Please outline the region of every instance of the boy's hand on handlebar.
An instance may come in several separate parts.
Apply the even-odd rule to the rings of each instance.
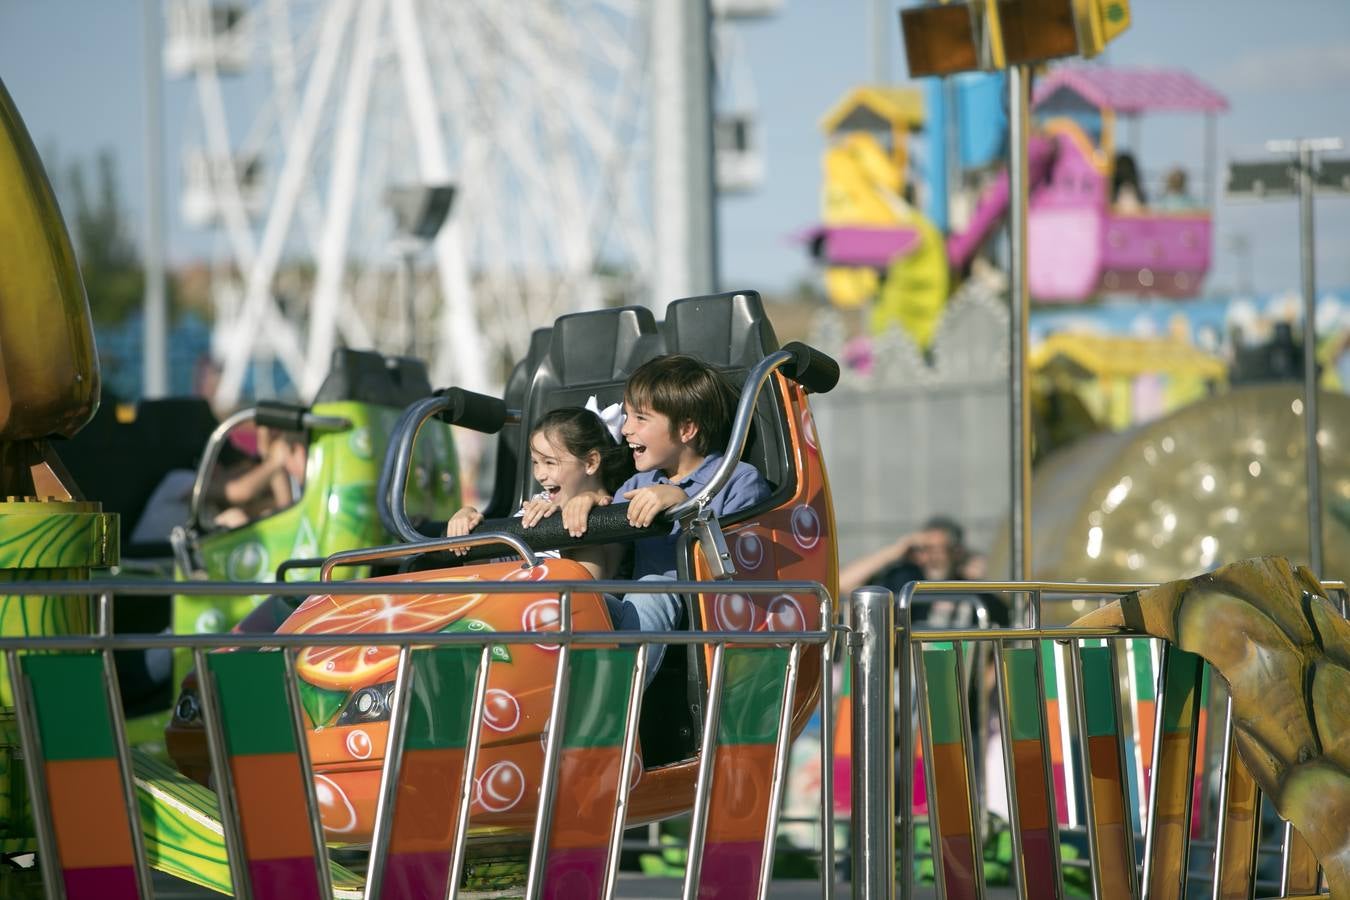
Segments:
[[[449,537],[466,536],[483,521],[482,513],[470,505],[457,510],[447,523],[445,534]],[[466,554],[469,548],[465,547],[459,547],[452,550],[455,555],[462,556]]]
[[[609,505],[612,498],[599,491],[583,492],[569,499],[562,507],[564,529],[574,538],[581,538],[587,530],[589,513],[593,507]]]
[[[625,498],[629,500],[627,516],[629,524],[638,527],[645,527],[651,524],[660,513],[678,504],[688,497],[682,488],[672,484],[656,484],[635,489],[624,494]]]
[[[526,502],[522,508],[522,523],[524,527],[532,527],[543,519],[552,515],[560,508],[550,500],[542,498],[535,498]]]

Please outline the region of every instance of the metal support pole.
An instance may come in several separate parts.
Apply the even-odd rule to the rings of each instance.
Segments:
[[[1298,173],[1297,177],[1300,218],[1300,252],[1303,305],[1304,407],[1309,564],[1314,574],[1320,577],[1323,573],[1323,550],[1320,477],[1320,456],[1317,438],[1319,424],[1317,380],[1316,376],[1315,259],[1313,216],[1313,148],[1308,141],[1300,141],[1298,148]]]
[[[164,397],[169,393],[167,354],[167,303],[165,287],[165,262],[163,216],[163,153],[160,3],[156,0],[143,0],[145,114],[144,118],[146,195],[144,262],[145,270],[143,326],[144,332],[142,397],[150,398]]]
[[[675,298],[714,292],[719,281],[712,95],[711,15],[708,0],[655,0],[651,7],[652,135],[652,207],[660,212],[655,217],[654,269],[650,302],[658,311]]]
[[[403,343],[403,352],[410,357],[416,357],[417,333],[417,319],[415,305],[415,250],[411,247],[405,247],[400,254],[401,264],[400,280],[401,280],[400,290],[402,310],[405,317],[405,339]]]
[[[852,818],[853,843],[852,880],[853,895],[864,900],[891,900],[895,895],[894,699],[893,694],[894,653],[894,598],[890,590],[868,585],[853,592],[851,600],[853,717]],[[907,716],[909,705],[906,695],[901,712]],[[907,809],[903,828],[910,827]]]
[[[1009,113],[1009,193],[1010,261],[1010,370],[1011,516],[1011,580],[1027,580],[1031,567],[1030,536],[1030,410],[1026,360],[1029,296],[1027,268],[1028,145],[1030,73],[1025,64],[1008,67]]]

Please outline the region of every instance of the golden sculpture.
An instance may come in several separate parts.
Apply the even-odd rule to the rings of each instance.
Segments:
[[[1212,573],[1138,592],[1080,618],[1075,626],[1124,626],[1165,640],[1208,661],[1227,683],[1233,700],[1236,746],[1251,775],[1279,812],[1299,831],[1324,869],[1332,897],[1350,896],[1350,623],[1334,608],[1311,571],[1269,556],[1230,564]]]

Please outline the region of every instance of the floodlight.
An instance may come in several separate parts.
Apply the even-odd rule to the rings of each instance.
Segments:
[[[385,193],[385,200],[394,215],[396,228],[400,237],[413,238],[429,241],[434,239],[448,216],[455,193],[455,187],[451,184],[428,184],[426,185],[396,186],[388,188]]]

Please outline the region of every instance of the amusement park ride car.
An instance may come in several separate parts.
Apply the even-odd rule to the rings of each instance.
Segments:
[[[413,529],[401,498],[414,436],[428,419],[443,413],[458,424],[501,435],[498,484],[509,484],[510,508],[530,492],[512,447],[538,416],[596,395],[603,404],[621,399],[626,373],[663,352],[689,353],[710,361],[743,387],[727,458],[753,461],[774,489],[770,499],[723,522],[698,515],[698,503],[678,512],[683,525],[681,577],[820,582],[834,595],[837,567],[832,509],[806,392],[830,390],[838,373],[832,361],[799,343],[780,350],[757,294],[741,292],[675,301],[659,325],[644,307],[568,315],[536,337],[534,359],[523,361],[525,395],[502,401],[453,389],[410,408],[393,434],[382,501],[400,533],[418,543],[332,557],[329,564],[407,558],[427,552],[428,540]],[[313,596],[280,625],[279,634],[548,630],[558,627],[560,600],[547,581],[587,581],[585,569],[566,559],[537,559],[523,552],[526,562],[475,562],[475,558],[503,553],[501,544],[469,552],[463,565],[391,576],[387,579],[464,583],[463,593],[390,596],[379,592],[379,578],[368,596]],[[374,823],[397,655],[396,647],[357,647],[306,650],[296,665],[308,719],[311,761],[328,788],[321,809],[328,838],[343,842],[369,841]],[[539,781],[558,645],[543,643],[494,653],[477,770],[484,783],[473,810],[473,828],[520,830],[534,822],[534,787]],[[644,697],[638,780],[630,801],[629,824],[664,817],[687,807],[693,795],[712,648],[691,649],[688,654],[671,653]],[[817,597],[739,595],[730,581],[725,590],[688,597],[688,628],[718,631],[802,631],[819,627],[823,611]],[[626,540],[670,527],[670,521],[641,533],[627,525],[622,505],[593,510],[586,538],[570,539],[556,517],[525,530],[516,519],[489,519],[476,531],[507,536],[535,551]],[[184,772],[204,781],[210,769],[194,681],[190,680],[167,735],[170,753]],[[805,653],[792,719],[794,734],[803,727],[818,699],[819,651]],[[601,632],[612,627],[599,591],[573,594],[572,615],[577,629]],[[473,591],[475,581],[526,582],[533,589],[517,594],[492,596]]]

